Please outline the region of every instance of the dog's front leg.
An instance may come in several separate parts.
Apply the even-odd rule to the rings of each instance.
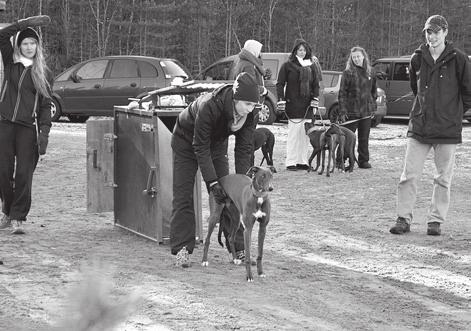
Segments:
[[[263,209],[266,214],[266,216],[261,219],[259,223],[258,244],[257,269],[257,272],[260,277],[265,277],[265,275],[263,271],[262,263],[263,255],[264,243],[266,232],[266,228],[269,222],[270,216],[270,212],[271,208],[270,206],[270,202],[269,200],[265,202],[264,207]]]
[[[246,280],[249,282],[253,282],[253,275],[251,269],[251,237],[253,226],[255,221],[255,217],[251,215],[244,215],[244,221],[245,225],[244,234],[245,256],[246,276]]]
[[[319,172],[317,173],[320,175],[322,175],[324,171],[325,165],[325,151],[323,148],[321,151],[321,160],[322,158],[321,164],[321,168]]]

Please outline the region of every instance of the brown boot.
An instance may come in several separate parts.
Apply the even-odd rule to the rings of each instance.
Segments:
[[[427,231],[427,235],[430,235],[437,236],[441,234],[440,223],[438,222],[429,222],[428,224]]]
[[[390,233],[395,234],[403,234],[409,232],[410,232],[410,225],[405,218],[401,217],[398,217],[394,226],[390,228]]]

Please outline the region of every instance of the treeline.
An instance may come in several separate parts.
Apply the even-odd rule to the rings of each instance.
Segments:
[[[76,63],[94,57],[105,55],[130,54],[177,58],[195,74],[220,57],[237,53],[246,39],[256,39],[263,43],[265,52],[290,52],[294,39],[302,37],[310,43],[325,69],[343,69],[349,49],[356,44],[364,47],[373,59],[390,55],[410,54],[423,40],[422,28],[427,17],[433,14],[441,14],[446,17],[450,25],[448,38],[464,51],[471,55],[471,0],[465,0],[174,0],[7,0],[6,10],[0,13],[0,22],[11,22],[17,19],[38,14],[48,14],[53,23],[42,31],[48,52],[48,63],[55,74]]]

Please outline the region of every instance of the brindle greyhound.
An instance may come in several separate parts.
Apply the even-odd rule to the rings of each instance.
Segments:
[[[266,160],[268,167],[273,173],[277,172],[273,164],[273,153],[275,141],[275,137],[273,133],[267,128],[263,127],[258,127],[260,128],[255,129],[253,137],[253,151],[254,153],[260,148],[262,149],[263,157],[261,161],[260,166],[262,166],[264,160]],[[252,166],[254,163],[254,156],[252,153]]]
[[[271,206],[268,193],[273,190],[272,183],[272,173],[269,169],[255,166],[250,168],[246,175],[236,174],[227,175],[218,180],[224,189],[227,195],[226,203],[224,204],[218,204],[211,193],[209,202],[210,206],[210,215],[208,219],[208,231],[204,245],[202,264],[204,266],[208,266],[208,260],[207,258],[211,235],[219,219],[225,205],[228,207],[232,204],[236,207],[240,214],[240,220],[235,220],[231,226],[229,241],[234,263],[239,265],[241,261],[237,259],[234,246],[235,235],[240,225],[244,228],[245,260],[246,270],[246,278],[248,282],[253,282],[253,275],[251,269],[251,237],[253,227],[256,221],[259,221],[258,245],[257,268],[257,272],[260,277],[265,277],[262,266],[263,246],[266,232],[266,228],[269,222]]]

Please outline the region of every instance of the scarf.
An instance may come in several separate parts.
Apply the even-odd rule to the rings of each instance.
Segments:
[[[312,74],[311,67],[312,63],[310,59],[303,59],[297,56],[296,57],[301,66],[299,70],[300,76],[299,74],[300,88],[300,94],[302,98],[310,97],[311,92],[310,87],[310,83],[312,79]]]
[[[15,63],[21,63],[25,66],[24,67],[32,66],[33,64],[33,60],[27,58],[22,55],[17,55],[15,54],[14,64]]]

